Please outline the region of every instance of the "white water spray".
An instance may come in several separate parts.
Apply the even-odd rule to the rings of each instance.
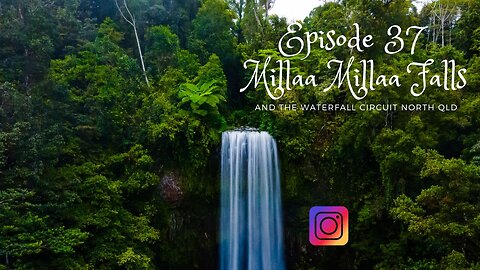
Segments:
[[[220,270],[281,270],[285,269],[284,259],[280,180],[277,150],[275,140],[267,133],[248,129],[243,131],[234,131],[224,132],[222,136],[221,195],[220,252]]]

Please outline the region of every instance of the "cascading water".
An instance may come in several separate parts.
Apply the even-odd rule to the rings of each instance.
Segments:
[[[222,136],[221,185],[220,264],[220,270],[281,270],[285,268],[283,252],[283,235],[281,209],[281,198],[279,165],[275,140],[267,133],[249,129],[250,130],[224,132]]]

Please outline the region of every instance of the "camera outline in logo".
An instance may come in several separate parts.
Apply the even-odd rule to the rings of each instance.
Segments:
[[[309,239],[311,244],[317,246],[340,246],[345,245],[348,241],[348,209],[343,206],[315,206],[310,209],[309,216],[310,221],[309,232]]]

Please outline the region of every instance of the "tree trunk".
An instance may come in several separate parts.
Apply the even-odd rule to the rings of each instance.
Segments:
[[[126,2],[126,0],[123,1],[123,6],[127,12],[129,16],[129,18],[127,18],[123,12],[121,7],[118,3],[118,0],[115,0],[115,3],[119,12],[124,20],[131,25],[134,31],[136,41],[140,58],[141,65],[143,73],[147,86],[150,87],[150,86],[145,66],[144,62],[143,55],[141,48],[140,40],[138,35],[135,17],[133,15],[130,11]]]
[[[135,21],[134,20],[134,25],[133,27],[136,40],[139,53],[141,63],[142,67],[143,74],[148,87],[150,87],[150,86],[144,62],[143,55],[142,51],[138,34]]]

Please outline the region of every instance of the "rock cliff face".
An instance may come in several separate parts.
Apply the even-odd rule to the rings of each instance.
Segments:
[[[183,192],[181,186],[181,179],[180,174],[176,171],[168,171],[161,179],[161,183],[160,181],[159,187],[162,197],[165,201],[172,203],[176,203],[180,201],[183,197]]]

